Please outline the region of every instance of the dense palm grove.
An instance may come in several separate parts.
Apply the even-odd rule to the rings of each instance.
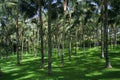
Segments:
[[[29,54],[34,56],[35,57],[39,56],[41,58],[39,61],[40,66],[37,67],[39,68],[43,68],[43,70],[47,64],[48,68],[48,75],[52,74],[52,56],[57,55],[53,52],[56,52],[58,57],[59,58],[61,62],[61,66],[64,67],[65,63],[64,59],[66,54],[67,55],[70,62],[72,59],[71,55],[76,54],[78,54],[77,50],[82,50],[85,55],[87,55],[86,51],[88,47],[89,48],[96,47],[101,49],[100,52],[99,57],[105,59],[105,63],[104,63],[106,68],[112,68],[112,64],[110,62],[109,49],[112,50],[118,46],[120,42],[120,9],[120,0],[0,0],[0,59],[4,59],[9,60],[10,56],[15,55],[16,55],[16,62],[18,66],[22,65],[22,61],[24,57],[24,55]],[[0,70],[0,74],[1,76],[3,71],[4,72],[5,71]],[[47,57],[47,62],[45,59],[46,55]],[[1,69],[3,68],[0,65]],[[67,54],[66,52],[67,49]]]

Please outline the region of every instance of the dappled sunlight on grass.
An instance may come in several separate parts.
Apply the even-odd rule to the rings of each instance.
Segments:
[[[39,59],[40,61],[40,58],[38,57],[34,58],[36,57],[31,57],[30,59],[30,57],[27,59],[22,60],[22,62],[25,62],[37,60]]]
[[[5,72],[10,72],[19,71],[21,69],[17,68],[13,67],[14,68],[10,67],[5,67],[7,68],[3,68],[3,72],[5,69]]]
[[[115,58],[111,58],[115,61],[117,60],[120,61],[120,58],[116,57],[118,58],[113,57]]]
[[[92,72],[89,73],[85,75],[89,77],[92,76],[97,76],[102,75],[102,72],[96,71]]]
[[[86,49],[85,54],[87,55],[84,55],[84,52],[80,50],[78,50],[77,54],[73,55],[72,54],[72,59],[73,60],[69,61],[68,54],[66,51],[65,60],[65,65],[63,66],[61,66],[61,57],[59,60],[57,54],[53,54],[52,63],[52,75],[50,76],[48,76],[47,71],[47,66],[48,68],[47,61],[47,57],[45,57],[45,67],[44,69],[40,69],[40,57],[34,57],[30,55],[24,56],[22,62],[23,63],[19,66],[16,65],[16,58],[15,56],[11,56],[9,60],[10,61],[2,60],[1,61],[0,60],[3,73],[4,73],[2,77],[0,77],[0,80],[99,80],[114,80],[120,79],[120,60],[119,55],[120,57],[119,51],[120,52],[118,49],[117,51],[119,52],[112,53],[110,53],[111,57],[111,60],[110,60],[113,67],[112,69],[106,69],[105,66],[105,59],[100,59],[100,50],[96,48],[92,48],[90,49]]]

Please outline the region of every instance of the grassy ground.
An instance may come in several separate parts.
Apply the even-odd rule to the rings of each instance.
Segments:
[[[7,61],[4,59],[0,61],[0,65],[2,68],[3,74],[1,78],[0,76],[0,80],[120,80],[120,47],[118,47],[114,50],[110,50],[113,52],[110,52],[110,60],[113,67],[112,69],[107,69],[103,66],[105,66],[105,61],[104,59],[100,59],[100,50],[99,50],[95,48],[87,49],[84,54],[82,51],[78,51],[76,55],[73,53],[72,57],[72,61],[69,61],[67,55],[66,55],[65,59],[65,63],[64,67],[61,67],[61,66],[60,58],[59,60],[55,53],[53,54],[52,71],[52,75],[50,76],[47,75],[47,58],[45,59],[46,61],[46,68],[44,69],[40,69],[40,58],[38,57],[34,57],[30,55],[24,55],[22,62],[23,63],[19,66],[16,65],[16,60],[15,56],[11,56]]]

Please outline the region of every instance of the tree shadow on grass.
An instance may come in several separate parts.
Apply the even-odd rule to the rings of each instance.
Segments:
[[[119,80],[120,78],[119,74],[120,76],[120,71],[109,71],[102,74],[103,75],[98,75],[88,76],[88,79],[95,80],[99,80],[97,79],[104,80],[114,80],[112,79],[117,80]]]
[[[119,70],[120,63],[119,65],[120,60],[115,58],[119,58],[119,56],[116,56],[118,54],[113,54],[111,55],[115,56],[111,61],[113,63],[113,67],[116,69],[105,70],[104,66],[105,62],[104,60],[101,60],[99,56],[100,52],[94,49],[90,50],[88,48],[88,51],[86,51],[86,55],[85,55],[82,53],[77,54],[72,56],[72,61],[69,61],[67,56],[66,58],[65,56],[65,63],[64,67],[61,67],[60,65],[60,61],[56,58],[58,57],[53,57],[52,71],[52,75],[50,76],[48,76],[47,71],[47,61],[49,60],[45,59],[46,64],[45,62],[45,66],[46,65],[45,69],[40,69],[40,58],[32,59],[32,57],[27,58],[28,60],[23,61],[21,66],[12,65],[14,64],[12,62],[7,64],[8,66],[9,64],[9,68],[7,68],[5,73],[4,73],[2,77],[0,77],[0,80],[96,80],[101,79],[108,80],[116,78],[120,79],[119,74],[120,76],[120,68]],[[4,67],[8,67],[6,66],[4,65]],[[9,70],[10,69],[12,70]]]

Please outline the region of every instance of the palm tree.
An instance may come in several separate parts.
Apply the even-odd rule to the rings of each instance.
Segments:
[[[16,40],[17,44],[15,45],[17,45],[16,49],[17,57],[17,65],[21,64],[20,63],[20,55],[18,50],[19,46],[19,38],[18,25],[19,27],[18,22],[19,10],[19,0],[18,1],[17,11],[16,18]]]
[[[63,28],[62,41],[62,66],[64,66],[64,51],[65,43],[64,45],[65,37],[65,23],[63,23]],[[66,0],[64,0],[63,5],[64,10],[64,14],[63,18],[65,19],[66,14],[67,4],[68,1]],[[65,22],[65,21],[64,20],[64,22]]]
[[[112,66],[111,66],[108,54],[108,29],[107,16],[108,18],[107,9],[107,0],[104,0],[104,16],[103,20],[104,32],[104,45],[105,49],[104,47],[105,51],[104,49],[105,53],[104,51],[105,55],[106,63],[105,67],[108,68],[112,68]]]
[[[7,16],[7,18],[10,18],[12,20],[12,18],[14,17],[15,20],[15,30],[16,30],[16,54],[17,54],[17,65],[19,65],[20,64],[20,55],[18,50],[18,47],[19,47],[19,32],[18,31],[19,28],[18,28],[19,25],[18,25],[18,16],[19,16],[19,2],[20,2],[20,0],[18,0],[18,2],[16,2],[14,1],[12,2],[12,1],[5,1],[3,7],[6,14],[5,16]],[[6,36],[6,40],[8,40]],[[14,13],[16,11],[16,13]],[[9,10],[7,11],[7,10]],[[11,16],[13,16],[11,17]],[[17,11],[16,10],[17,10]],[[14,21],[13,21],[14,22]],[[13,23],[14,24],[14,23]]]
[[[102,24],[101,27],[101,58],[104,58],[104,35],[105,37],[104,32],[104,25]],[[103,23],[104,23],[104,19],[103,21],[104,16],[103,9],[103,4],[101,7],[101,12],[102,22]]]
[[[51,75],[52,71],[52,65],[51,67],[52,59],[52,46],[51,41],[52,43],[51,38],[52,37],[51,34],[52,34],[51,29],[51,2],[53,1],[49,0],[48,3],[49,7],[48,5],[48,75]]]
[[[39,33],[40,31],[41,44],[41,67],[44,68],[44,50],[43,37],[43,26],[42,13],[42,0],[39,0],[39,4],[38,2],[39,8],[39,16],[40,26],[40,30]]]

